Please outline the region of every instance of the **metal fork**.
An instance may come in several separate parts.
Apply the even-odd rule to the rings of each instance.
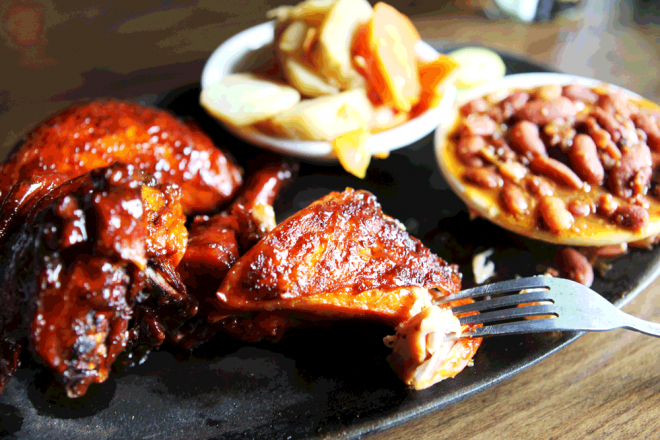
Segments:
[[[434,304],[442,304],[461,299],[499,295],[495,298],[483,300],[451,308],[454,315],[478,311],[479,314],[459,318],[461,324],[484,324],[483,326],[462,334],[461,337],[478,337],[559,331],[606,331],[622,328],[633,330],[652,336],[660,337],[660,324],[645,321],[622,312],[596,292],[578,283],[566,279],[547,277],[531,277],[491,284],[461,291],[438,300]],[[520,306],[526,303],[548,302],[551,304],[541,304]],[[540,317],[532,320],[521,320],[521,318]],[[498,324],[502,321],[513,321]]]

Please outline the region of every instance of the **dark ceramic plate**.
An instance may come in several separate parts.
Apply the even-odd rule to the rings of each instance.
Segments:
[[[528,367],[580,337],[577,332],[486,339],[475,357],[474,367],[425,391],[408,390],[394,375],[386,361],[389,350],[382,344],[382,337],[393,332],[388,327],[348,322],[294,333],[277,344],[243,344],[220,335],[190,356],[169,348],[151,354],[145,363],[131,370],[114,372],[104,384],[92,387],[85,397],[72,401],[63,396],[60,386],[51,386],[51,376],[34,363],[25,364],[0,397],[0,435],[34,439],[83,439],[178,438],[197,439],[342,437],[357,439],[440,409],[486,389]],[[464,205],[449,189],[436,167],[431,135],[408,148],[398,150],[385,160],[374,160],[364,181],[353,178],[337,167],[325,167],[303,164],[298,178],[275,205],[280,220],[330,191],[352,187],[375,192],[386,213],[402,221],[411,232],[446,260],[460,265],[467,288],[472,284],[471,259],[475,253],[492,247],[499,280],[542,273],[553,260],[556,247],[513,235],[481,219],[470,220]],[[593,288],[620,307],[644,289],[658,273],[660,251],[635,251],[614,261],[611,270],[595,280]],[[219,145],[226,145],[248,172],[269,156],[227,135],[198,105],[198,83],[162,95],[143,98],[143,102],[155,104],[196,121]],[[546,67],[504,54],[509,74],[550,70]]]

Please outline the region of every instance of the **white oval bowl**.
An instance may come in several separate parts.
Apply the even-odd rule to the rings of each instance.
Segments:
[[[499,215],[499,206],[494,206],[486,199],[478,195],[476,191],[471,191],[455,176],[450,172],[443,157],[450,154],[447,150],[449,135],[457,121],[460,107],[473,99],[502,90],[513,89],[527,89],[549,84],[565,85],[574,83],[590,87],[605,85],[613,90],[623,91],[635,100],[649,101],[638,94],[617,86],[597,80],[568,74],[550,73],[525,73],[506,76],[498,80],[494,80],[482,85],[461,93],[456,100],[452,108],[435,132],[434,141],[436,160],[443,176],[451,188],[467,205],[481,216],[504,228],[521,235],[555,244],[583,246],[602,246],[640,240],[660,233],[660,218],[652,218],[644,230],[637,233],[620,230],[599,238],[585,237],[575,234],[568,236],[557,235],[548,231],[529,230],[519,225],[514,225],[503,220]]]
[[[224,76],[232,73],[249,71],[251,67],[250,54],[266,48],[273,43],[275,22],[271,21],[250,28],[235,35],[219,46],[208,59],[202,72],[201,85],[205,88],[218,81]],[[373,135],[369,137],[368,146],[372,154],[388,152],[405,147],[419,140],[433,131],[446,113],[451,109],[456,97],[456,89],[449,86],[438,106],[425,112],[401,125]],[[338,161],[329,142],[319,141],[304,141],[268,136],[251,127],[239,127],[223,124],[226,129],[247,142],[281,154],[292,156],[309,161],[325,163],[334,163]],[[438,53],[429,45],[421,41],[416,48],[418,56],[424,60],[430,61],[438,57]]]

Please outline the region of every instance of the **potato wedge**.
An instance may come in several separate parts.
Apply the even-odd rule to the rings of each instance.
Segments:
[[[363,89],[356,89],[332,95],[328,95],[300,102],[293,107],[274,116],[270,121],[270,125],[284,137],[305,140],[331,141],[341,135],[367,126],[372,117],[372,107]]]
[[[358,27],[369,20],[373,12],[370,4],[365,0],[338,0],[327,15],[319,30],[319,44],[316,62],[322,76],[335,81],[340,88],[345,89],[360,87],[364,85],[364,78],[352,67],[351,56],[351,48],[355,32]]]
[[[320,26],[329,11],[335,2],[335,0],[306,0],[294,6],[281,6],[267,12],[266,16],[270,19],[275,19],[279,22],[290,20],[303,20],[315,26]]]
[[[295,58],[291,57],[286,57],[282,64],[287,81],[303,95],[309,97],[316,97],[339,93],[339,89],[330,85],[320,76]]]
[[[298,4],[292,8],[289,14],[289,19],[301,19],[316,26],[320,26],[335,3],[335,0],[307,0]]]
[[[374,6],[374,12],[367,29],[367,43],[369,50],[368,56],[374,57],[368,73],[371,77],[371,83],[384,103],[398,110],[407,112],[418,102],[421,89],[418,73],[417,60],[415,46],[420,39],[419,34],[410,20],[390,5],[380,2]]]
[[[303,20],[294,20],[284,29],[277,43],[277,47],[282,54],[292,54],[301,49],[307,35],[308,26]]]
[[[294,88],[261,78],[253,74],[241,73],[224,76],[221,80],[202,90],[200,97],[200,104],[213,116],[228,124],[239,126],[243,126],[267,119],[278,113],[294,107],[300,100],[300,93]]]

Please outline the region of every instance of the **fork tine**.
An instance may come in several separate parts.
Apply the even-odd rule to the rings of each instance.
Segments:
[[[532,277],[515,280],[511,280],[477,287],[465,290],[439,299],[434,302],[436,304],[443,304],[451,301],[468,298],[473,298],[504,293],[515,292],[527,289],[540,288],[549,289],[547,281],[550,277]]]
[[[454,315],[470,312],[487,310],[497,308],[516,305],[520,304],[538,302],[551,300],[550,291],[546,290],[541,291],[535,291],[512,295],[476,302],[451,308]]]
[[[469,324],[487,323],[492,322],[539,315],[545,315],[556,314],[554,303],[551,305],[539,305],[519,307],[495,311],[478,314],[459,318],[459,320],[462,325]]]
[[[475,329],[474,331],[463,333],[460,338],[468,338],[507,335],[511,335],[554,331],[570,331],[570,329],[557,326],[558,320],[553,318],[543,318],[541,319],[531,320],[491,325],[483,326]]]

